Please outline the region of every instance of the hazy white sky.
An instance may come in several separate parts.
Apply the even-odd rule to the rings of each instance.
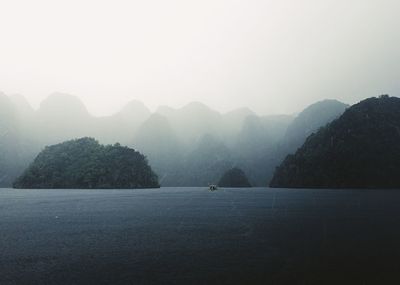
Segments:
[[[0,0],[0,89],[6,93],[21,93],[36,106],[44,97],[55,91],[66,92],[79,96],[93,114],[108,114],[114,112],[130,99],[138,99],[153,109],[162,104],[178,107],[192,101],[201,101],[222,112],[246,105],[260,114],[295,112],[312,102],[326,98],[334,98],[351,103],[367,97],[385,93],[400,95],[400,2],[387,0],[204,0],[142,0],[138,1],[64,0]]]

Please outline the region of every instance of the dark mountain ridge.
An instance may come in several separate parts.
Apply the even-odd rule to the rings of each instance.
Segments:
[[[400,98],[384,95],[377,98],[370,98],[362,101],[346,110],[342,116],[310,136],[301,148],[293,155],[289,155],[277,169],[270,185],[274,187],[325,188],[400,188],[400,176],[398,175],[400,167]]]
[[[224,173],[224,174],[221,178],[218,183],[218,186],[222,187],[239,188],[244,188],[251,187],[251,185],[246,175],[242,169],[235,167]]]
[[[348,107],[350,106],[336,100],[327,99],[312,104],[299,113],[289,126],[283,139],[282,144],[286,152],[290,152],[294,151],[303,144],[308,136],[315,132],[321,127],[339,117]]]

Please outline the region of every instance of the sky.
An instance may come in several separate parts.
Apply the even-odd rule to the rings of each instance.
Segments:
[[[96,0],[0,0],[0,90],[8,94],[18,93],[24,95],[35,107],[52,92],[63,92],[78,96],[94,115],[106,115],[115,112],[131,99],[140,100],[154,111],[159,105],[180,107],[192,101],[200,101],[219,111],[225,112],[240,107],[248,107],[260,114],[293,113],[316,101],[328,98],[337,99],[350,104],[365,98],[387,93],[399,97],[400,85],[400,31],[400,1],[382,0],[185,0],[112,0],[108,1]]]

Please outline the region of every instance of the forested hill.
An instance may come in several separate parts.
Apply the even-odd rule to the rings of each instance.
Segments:
[[[233,168],[232,168],[226,172],[224,174],[221,178],[218,183],[218,186],[223,187],[234,187],[232,188],[241,187],[239,188],[247,187],[251,187],[251,185],[246,175],[242,169],[235,167]]]
[[[91,138],[82,138],[62,143],[47,147],[38,155],[34,161],[22,175],[14,183],[14,188],[75,188],[87,189],[96,188],[148,188],[159,187],[158,180],[156,175],[148,164],[146,158],[141,154],[133,149],[127,147],[123,147],[118,144],[105,146],[100,144],[95,140]]]
[[[302,147],[293,155],[289,155],[276,171],[270,185],[274,187],[307,187],[330,188],[400,188],[400,182],[399,170],[400,166],[400,98],[384,95],[377,98],[369,98],[351,107],[339,118],[309,137]]]

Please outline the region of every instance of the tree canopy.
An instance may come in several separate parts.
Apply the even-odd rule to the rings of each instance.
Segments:
[[[239,168],[234,167],[236,168],[232,168],[226,172],[224,174],[221,178],[218,184],[221,187],[251,187],[251,185],[247,177],[243,171]]]
[[[283,163],[277,168],[270,185],[274,187],[291,187],[346,188],[400,188],[400,176],[398,175],[400,167],[400,98],[384,95],[378,98],[369,98],[351,107],[339,118],[309,137],[305,143],[295,154],[287,156]]]
[[[98,143],[94,138],[84,138],[67,141],[56,145],[48,146],[37,156],[33,162],[25,171],[14,183],[14,188],[81,188],[85,189],[100,188],[148,188],[159,187],[158,180],[156,175],[148,164],[145,156],[130,148],[122,146],[118,144],[105,146]]]

